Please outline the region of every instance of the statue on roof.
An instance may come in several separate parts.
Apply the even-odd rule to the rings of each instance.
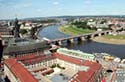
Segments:
[[[14,31],[14,36],[15,38],[19,38],[21,36],[19,35],[20,29],[20,25],[18,23],[18,19],[16,17],[14,24],[13,33]]]
[[[4,47],[2,42],[1,33],[0,36],[0,64],[2,59],[3,53],[3,49]]]

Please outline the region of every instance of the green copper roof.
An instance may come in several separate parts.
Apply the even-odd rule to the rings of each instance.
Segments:
[[[60,48],[56,51],[61,54],[70,56],[79,58],[84,59],[92,60],[96,57],[92,54],[84,53],[84,52],[77,50],[69,50],[65,48]]]

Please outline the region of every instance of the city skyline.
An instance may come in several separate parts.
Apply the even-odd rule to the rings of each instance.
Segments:
[[[125,1],[111,0],[93,0],[43,0],[39,1],[31,0],[0,0],[0,11],[1,11],[0,15],[0,19],[11,19],[16,17],[20,18],[37,17],[43,17],[54,16],[58,16],[73,15],[71,16],[80,15],[112,15],[125,15],[125,10],[124,5]]]

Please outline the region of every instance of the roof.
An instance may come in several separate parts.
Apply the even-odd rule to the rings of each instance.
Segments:
[[[33,52],[33,49],[35,51],[45,49],[49,46],[46,45],[46,42],[39,42],[31,44],[30,44],[19,46],[9,46],[4,48],[3,54],[9,55],[18,54],[21,52],[21,53],[24,52],[25,53],[27,51]]]
[[[39,81],[35,78],[34,77],[30,72],[19,63],[15,60],[17,59],[7,59],[6,61],[5,59],[5,64],[9,67],[14,75],[18,78],[20,78],[18,79],[22,82],[37,82]]]
[[[49,60],[55,58],[56,58],[72,63],[78,65],[82,67],[82,66],[85,67],[83,66],[89,67],[89,69],[85,71],[86,70],[80,70],[69,80],[72,82],[76,82],[74,81],[78,82],[78,81],[82,82],[86,82],[90,81],[90,79],[98,74],[98,71],[102,68],[101,64],[94,62],[86,60],[84,60],[76,58],[69,56],[64,55],[57,53],[55,53],[50,56],[40,55],[42,56],[35,56],[35,54],[34,54],[27,56],[26,56],[22,58],[17,58],[17,59],[22,61],[22,63],[28,63],[32,64],[34,62],[39,62],[43,60]],[[15,59],[11,59],[13,58],[5,60],[5,64],[11,69],[15,76],[19,78],[21,81],[22,82],[38,82],[38,80],[34,78],[34,76],[25,68]],[[91,81],[91,82],[95,82],[93,81],[95,80]]]
[[[75,50],[70,50],[66,48],[60,48],[57,50],[57,54],[58,53],[65,55],[71,56],[77,58],[89,60],[94,60],[95,56],[93,54],[85,53],[81,52],[83,51]]]
[[[93,77],[94,74],[98,73],[99,69],[101,69],[102,66],[101,66],[101,64],[95,62],[91,62],[91,61],[84,61],[84,63],[82,65],[90,67],[90,69],[88,71],[80,71],[77,73],[78,76],[75,77],[75,79],[81,80],[80,81],[88,82],[92,76]],[[91,82],[94,82],[94,81],[91,81]],[[74,78],[74,77],[73,78]],[[84,78],[83,77],[84,77]]]
[[[36,57],[36,54],[31,53],[33,54],[28,54],[25,56],[20,57],[16,57],[17,60],[19,61],[28,60]]]
[[[59,59],[72,63],[79,65],[81,65],[82,64],[80,59],[74,58],[70,56],[63,55],[58,53],[55,53],[52,55]]]
[[[40,62],[44,60],[56,59],[54,58],[56,57],[44,55],[39,55],[41,56],[35,56],[31,58],[24,60],[20,60],[23,62],[21,63],[27,64],[31,64]]]

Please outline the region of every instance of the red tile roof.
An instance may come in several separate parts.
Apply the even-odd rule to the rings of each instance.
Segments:
[[[87,72],[85,71],[80,71],[72,77],[72,81],[70,82],[76,82],[74,81],[78,82],[80,81],[81,82],[87,82],[95,75],[93,74],[98,74],[98,71],[102,68],[101,64],[94,62],[86,60],[83,60],[79,59],[64,55],[57,53],[55,53],[52,55],[62,60],[73,63],[79,65],[84,66],[88,66],[90,68]],[[92,81],[89,82],[96,82],[92,80]]]
[[[98,72],[101,68],[102,66],[99,64],[94,62],[88,61],[83,61],[85,62],[81,65],[86,66],[90,67],[90,68],[87,72],[83,71],[80,71],[76,74],[78,75],[75,79],[73,76],[73,79],[82,81],[87,82],[89,81],[90,82],[96,82],[94,80],[90,81],[90,80],[95,74],[98,74]]]
[[[80,59],[74,58],[70,56],[63,55],[58,53],[54,53],[53,56],[62,60],[72,63],[79,65],[81,65],[82,64]],[[83,59],[82,61],[84,61]]]
[[[37,56],[34,54],[28,55],[28,54],[25,56],[15,58],[18,60],[24,60],[31,59]]]
[[[94,82],[93,80],[91,81],[89,80],[93,77],[94,77],[94,75],[98,74],[98,71],[102,68],[101,64],[94,62],[80,59],[71,57],[69,56],[63,55],[58,53],[54,53],[54,54],[51,55],[53,56],[27,56],[21,59],[25,59],[21,62],[26,63],[28,63],[33,64],[31,63],[38,62],[43,60],[47,60],[51,59],[56,58],[72,63],[82,66],[88,66],[89,68],[89,70],[87,71],[80,71],[71,78],[73,80],[70,82],[76,82],[74,81],[79,82],[77,81],[84,82],[89,82],[87,81]],[[14,59],[9,59],[5,61],[5,63],[12,71],[19,79],[20,77],[21,82],[38,82],[30,73],[30,72],[26,70],[28,69],[26,69],[19,63]]]
[[[27,64],[31,64],[41,62],[41,61],[46,60],[54,59],[56,57],[51,56],[39,55],[41,56],[37,56],[33,58],[22,61],[22,63]]]
[[[11,70],[16,77],[19,78],[20,81],[23,82],[37,82],[39,81],[35,78],[34,77],[30,72],[19,63],[15,60],[17,59],[7,59],[7,61],[6,59],[4,63],[10,68],[8,69],[12,69]]]

